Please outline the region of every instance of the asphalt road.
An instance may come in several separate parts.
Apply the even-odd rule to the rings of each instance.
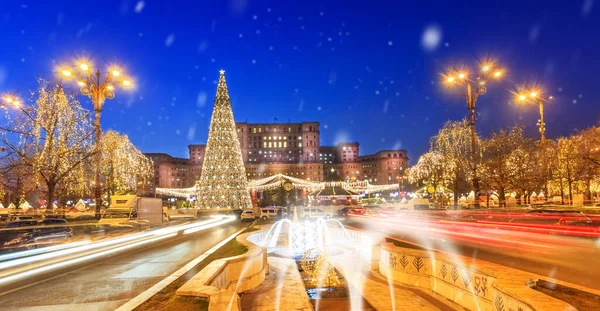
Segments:
[[[29,310],[33,311],[52,310],[113,310],[144,291],[240,229],[248,225],[247,223],[242,224],[237,220],[230,223],[200,231],[196,233],[172,238],[155,245],[129,253],[113,257],[69,272],[52,275],[47,279],[16,291],[0,293],[0,310]]]
[[[404,224],[384,221],[370,218],[352,218],[342,221],[346,225],[361,229],[377,232],[385,236],[393,237],[432,249],[453,253],[510,267],[594,289],[600,290],[600,240],[546,235],[524,232],[514,232],[492,228],[488,230],[470,230],[467,235],[452,236],[452,232],[441,232],[433,225],[428,228],[408,227]]]

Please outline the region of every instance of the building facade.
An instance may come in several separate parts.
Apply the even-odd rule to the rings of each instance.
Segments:
[[[407,150],[383,150],[371,155],[360,155],[358,142],[348,142],[340,143],[335,146],[321,146],[320,137],[319,122],[285,123],[257,123],[237,122],[236,125],[247,176],[249,180],[258,179],[280,174],[316,181],[330,180],[367,181],[374,184],[389,184],[401,182],[408,164]],[[188,146],[189,152],[188,159],[172,157],[162,153],[149,153],[145,154],[154,162],[154,183],[155,187],[174,188],[192,187],[200,177],[205,149],[205,144],[193,144]]]

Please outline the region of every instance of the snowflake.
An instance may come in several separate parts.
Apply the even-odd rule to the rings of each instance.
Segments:
[[[320,107],[319,105],[317,108],[318,111],[321,111],[322,109],[321,105]]]
[[[171,33],[172,34],[169,34],[165,40],[165,45],[166,47],[170,47],[174,42],[175,38],[175,35]]]
[[[388,43],[388,46],[393,46],[393,42],[392,41],[388,41],[387,45]]]
[[[238,36],[239,38],[243,38],[243,33],[239,33]]]
[[[252,64],[256,64],[256,60],[254,59],[251,60]]]
[[[431,51],[435,50],[438,46],[442,38],[442,32],[440,27],[436,25],[428,25],[422,34],[421,43],[422,47],[427,51]]]
[[[321,15],[319,16],[323,16],[324,14],[324,12],[322,10],[319,14]]]
[[[257,18],[257,15],[253,15],[253,20],[257,20],[258,16]]]
[[[138,1],[134,9],[135,12],[140,14],[143,9],[145,5],[145,2],[143,1]]]

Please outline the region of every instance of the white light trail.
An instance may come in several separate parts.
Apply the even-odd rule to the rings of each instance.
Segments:
[[[176,233],[172,233],[167,235],[156,237],[146,240],[140,241],[99,252],[61,262],[56,263],[49,265],[29,270],[8,276],[6,277],[0,278],[0,285],[3,285],[9,283],[41,273],[64,267],[96,258],[104,256],[121,251],[153,242],[175,236],[178,234]]]
[[[40,249],[27,254],[32,256],[0,262],[0,270],[4,270],[21,266],[30,265],[37,262],[47,261],[64,257],[69,255],[80,254],[84,252],[97,250],[101,253],[115,249],[120,249],[125,246],[136,245],[143,242],[156,240],[156,238],[169,237],[176,235],[181,231],[185,234],[191,233],[217,226],[234,220],[235,216],[211,216],[210,220],[168,227],[122,237],[114,238],[82,245],[81,244],[86,242],[76,242],[49,248]],[[13,275],[8,275],[0,279],[0,284],[9,278]],[[22,273],[32,271],[36,271],[42,268],[33,268]],[[11,254],[5,256],[17,256],[18,254]],[[108,247],[108,250],[101,250]],[[54,266],[51,262],[49,266]],[[64,262],[71,262],[69,260]],[[42,251],[47,250],[47,252]]]

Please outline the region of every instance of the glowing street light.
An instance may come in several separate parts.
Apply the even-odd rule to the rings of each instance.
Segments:
[[[115,96],[115,86],[120,84],[125,88],[130,88],[134,83],[128,78],[123,76],[119,68],[112,67],[107,70],[106,75],[102,80],[102,72],[98,68],[94,74],[93,65],[87,61],[79,60],[74,68],[66,67],[60,68],[59,73],[65,78],[69,79],[76,76],[76,82],[80,89],[81,94],[87,96],[91,99],[94,106],[95,113],[96,149],[96,163],[95,180],[93,183],[95,189],[96,211],[95,209],[96,217],[100,218],[101,196],[100,167],[100,146],[101,132],[100,119],[103,106],[106,99],[113,99]]]
[[[498,79],[502,77],[503,73],[496,64],[488,63],[484,63],[480,68],[480,70],[473,72],[479,72],[476,77],[470,77],[465,74],[464,71],[450,70],[446,76],[446,80],[450,86],[459,85],[465,88],[465,96],[470,115],[471,142],[472,154],[473,189],[475,193],[475,207],[479,207],[479,181],[477,175],[478,152],[477,151],[475,124],[475,108],[479,97],[487,92],[487,82],[490,80]],[[459,77],[459,80],[454,79],[455,75]]]
[[[20,99],[16,96],[12,94],[3,94],[0,99],[0,107],[12,106],[15,107],[20,107],[21,103]]]
[[[540,118],[537,123],[541,137],[541,145],[544,146],[545,144],[545,130],[546,130],[544,118],[544,100],[545,102],[544,96],[541,96],[539,90],[523,90],[522,93],[517,93],[518,102],[526,103],[529,102],[539,105]],[[554,98],[552,96],[549,96],[547,100]]]

